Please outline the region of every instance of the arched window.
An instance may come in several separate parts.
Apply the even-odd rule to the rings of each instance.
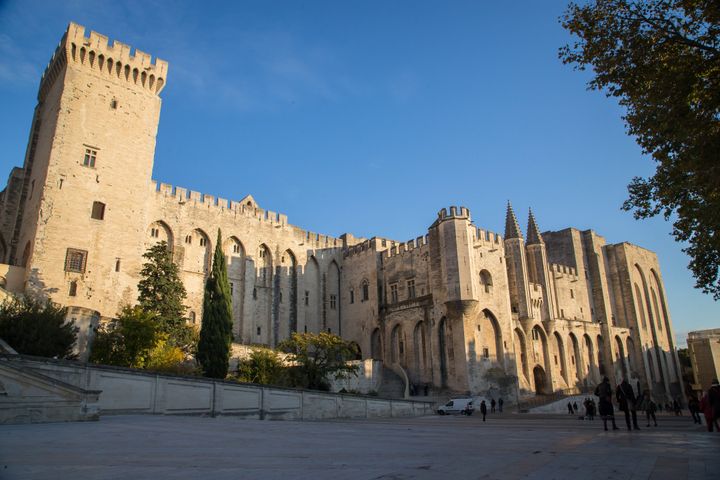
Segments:
[[[492,289],[492,276],[488,271],[483,269],[480,273],[480,284],[486,293],[491,293]]]
[[[369,283],[367,280],[363,280],[362,285],[362,300],[365,301],[369,300]]]

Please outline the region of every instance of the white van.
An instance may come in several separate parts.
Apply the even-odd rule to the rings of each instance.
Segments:
[[[440,406],[436,412],[440,415],[451,414],[455,414],[472,415],[474,410],[473,399],[471,398],[456,398],[449,401],[444,405]]]

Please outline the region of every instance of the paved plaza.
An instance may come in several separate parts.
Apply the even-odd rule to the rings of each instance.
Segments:
[[[711,434],[692,424],[690,417],[659,417],[660,426],[630,433],[624,430],[604,433],[599,420],[590,423],[571,416],[505,414],[492,416],[484,424],[480,417],[438,416],[406,419],[306,422],[245,420],[233,417],[105,416],[99,422],[5,426],[0,427],[0,479],[31,479],[255,479],[475,479],[556,478],[648,479],[718,479],[718,460],[720,453],[720,434]]]

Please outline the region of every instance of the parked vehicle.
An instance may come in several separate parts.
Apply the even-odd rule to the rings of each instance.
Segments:
[[[436,412],[440,415],[453,414],[472,415],[474,409],[473,398],[456,398],[449,401],[444,405],[440,406]]]

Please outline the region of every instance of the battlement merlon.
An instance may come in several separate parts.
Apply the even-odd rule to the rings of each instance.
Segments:
[[[215,209],[229,215],[242,216],[280,228],[292,229],[296,238],[302,245],[306,245],[310,248],[341,248],[344,244],[344,239],[308,231],[288,223],[287,215],[259,208],[255,202],[242,201],[238,202],[191,190],[185,188],[151,180],[150,189],[158,198],[192,208]]]
[[[64,57],[74,62],[78,62],[100,72],[124,79],[158,96],[167,82],[168,62],[157,58],[153,60],[152,56],[139,50],[133,51],[132,47],[116,40],[110,46],[108,36],[91,31],[89,37],[85,36],[86,27],[71,22],[41,80],[41,89],[48,72],[52,70],[56,59],[60,57],[59,52],[65,52]]]

